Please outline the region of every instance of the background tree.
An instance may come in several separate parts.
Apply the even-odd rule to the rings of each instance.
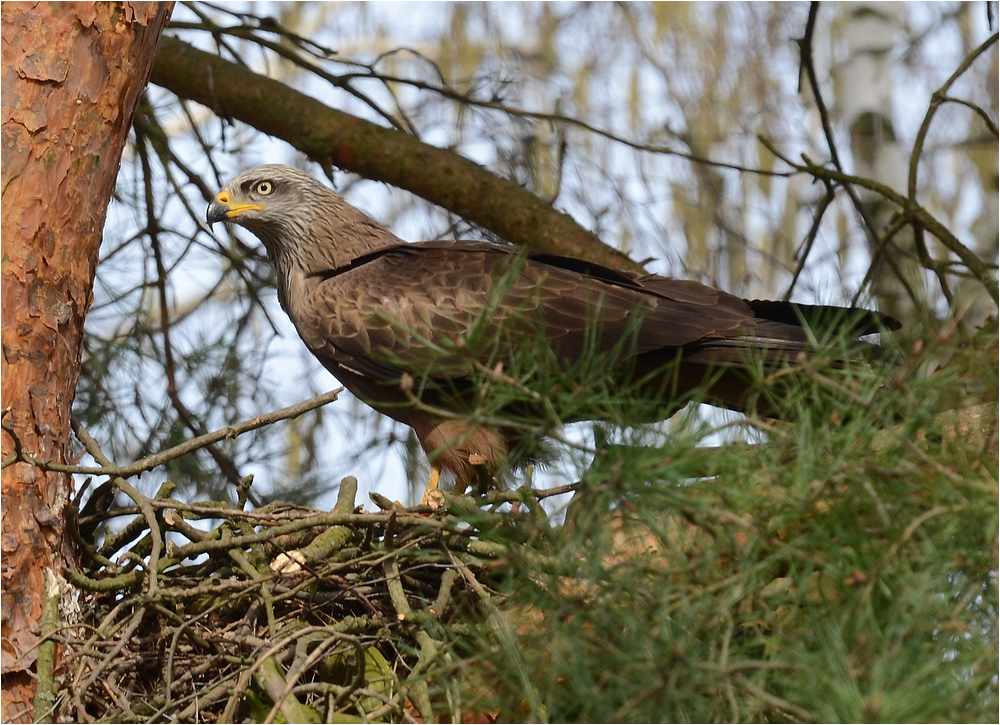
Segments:
[[[30,672],[39,655],[38,634],[46,589],[59,591],[60,570],[69,563],[61,515],[71,491],[69,475],[20,462],[6,465],[17,450],[27,452],[38,459],[59,464],[71,464],[70,411],[78,378],[85,317],[89,304],[106,210],[114,185],[133,112],[148,76],[156,43],[169,15],[170,4],[119,5],[96,3],[41,5],[10,3],[3,5],[3,356],[2,360],[3,432],[3,719],[31,720],[29,705],[34,688]]]

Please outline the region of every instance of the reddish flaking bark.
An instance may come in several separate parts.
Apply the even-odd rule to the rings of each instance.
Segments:
[[[93,279],[106,212],[135,107],[145,86],[158,39],[171,10],[172,3],[82,3],[4,3],[2,7],[2,140],[2,403],[5,431],[2,436],[3,461],[13,458],[16,443],[36,458],[65,463],[69,454],[70,412],[79,372],[84,317],[91,301]],[[44,568],[62,569],[67,562],[61,513],[71,486],[70,478],[18,462],[2,469],[2,628],[3,720],[26,718],[33,686],[28,672],[36,661]]]

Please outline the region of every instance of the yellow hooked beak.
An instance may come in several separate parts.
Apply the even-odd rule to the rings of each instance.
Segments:
[[[213,224],[220,221],[229,221],[234,219],[247,211],[265,209],[264,205],[242,203],[234,202],[232,194],[229,190],[224,189],[218,193],[207,209],[206,218],[209,224]]]

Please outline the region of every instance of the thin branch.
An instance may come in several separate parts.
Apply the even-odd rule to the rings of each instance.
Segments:
[[[813,39],[820,3],[816,1],[810,3],[810,10],[803,38],[797,40],[800,51],[800,63],[806,74],[814,98],[832,163],[838,172],[843,173],[843,167],[840,159],[829,113],[823,98],[813,58]],[[845,185],[844,188],[863,223],[870,242],[874,248],[878,237],[875,225],[857,194],[856,190],[849,185]]]
[[[799,47],[800,55],[800,80],[803,70],[808,79],[820,119],[827,145],[831,155],[831,161],[838,170],[842,170],[829,113],[820,90],[820,86],[813,59],[813,39],[820,3],[815,1],[810,3],[806,27],[802,38],[796,41]]]
[[[733,679],[734,683],[749,694],[762,700],[780,711],[786,716],[791,716],[801,722],[815,722],[815,717],[808,711],[786,700],[768,692],[741,675],[736,675]]]
[[[833,185],[829,181],[824,180],[825,191],[817,206],[810,229],[796,255],[796,267],[791,280],[782,299],[786,301],[790,300],[796,285],[819,234],[820,226],[825,213],[836,197]]]
[[[946,95],[941,97],[943,102],[950,103],[963,106],[968,108],[978,115],[987,127],[988,131],[995,136],[1000,132],[996,122],[991,118],[986,110],[980,106],[967,100],[951,96]]]
[[[910,158],[908,180],[908,197],[915,202],[917,190],[917,181],[919,165],[919,161],[929,129],[934,116],[941,105],[949,100],[947,94],[950,88],[972,65],[978,58],[997,42],[999,34],[995,33],[968,55],[954,72],[939,89],[934,92],[927,110],[916,137]],[[983,114],[993,133],[997,133],[996,126]]]
[[[149,162],[146,142],[137,129],[137,148],[144,175],[145,204],[147,216],[147,233],[149,237],[157,272],[156,287],[159,297],[160,319],[160,333],[163,339],[164,363],[164,370],[167,380],[167,396],[182,423],[195,435],[205,435],[204,428],[181,399],[176,377],[176,366],[174,360],[171,338],[172,321],[170,315],[170,307],[167,296],[167,270],[164,264],[159,237],[160,226],[155,209],[155,201],[152,188],[152,176]],[[211,444],[206,444],[206,448],[224,475],[233,485],[238,487],[242,478],[233,460],[224,454]],[[258,506],[260,501],[254,501]]]
[[[975,253],[959,241],[942,222],[938,220],[925,208],[912,199],[905,197],[886,185],[871,179],[851,175],[819,165],[806,158],[805,163],[795,165],[798,169],[819,178],[832,180],[848,189],[854,186],[865,188],[880,195],[898,206],[902,213],[918,223],[937,238],[942,244],[957,255],[975,277],[986,289],[995,303],[1000,303],[996,282],[991,273],[992,268]]]
[[[100,475],[129,477],[153,469],[177,458],[222,440],[234,438],[244,433],[287,419],[294,418],[302,414],[336,400],[344,388],[342,387],[297,404],[201,435],[175,446],[127,465],[121,465],[81,466],[60,464],[39,459],[23,451],[18,459],[44,470],[89,475]]]

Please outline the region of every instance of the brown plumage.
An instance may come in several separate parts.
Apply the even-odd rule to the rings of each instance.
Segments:
[[[276,269],[279,300],[308,348],[349,390],[376,409],[412,427],[433,465],[454,474],[460,484],[487,482],[518,442],[514,430],[470,422],[477,396],[470,379],[484,370],[504,371],[514,352],[545,338],[551,367],[571,376],[581,357],[595,356],[623,385],[645,379],[644,393],[657,396],[656,419],[665,418],[688,401],[687,393],[706,385],[709,402],[742,411],[748,403],[748,366],[776,367],[808,348],[811,328],[838,328],[844,335],[859,337],[895,322],[868,311],[742,299],[699,283],[610,269],[582,261],[538,253],[521,253],[500,245],[465,241],[405,243],[309,175],[285,165],[266,165],[242,173],[227,184],[208,208],[207,220],[239,224],[259,237]],[[575,419],[600,419],[605,415],[598,409],[575,413]]]

